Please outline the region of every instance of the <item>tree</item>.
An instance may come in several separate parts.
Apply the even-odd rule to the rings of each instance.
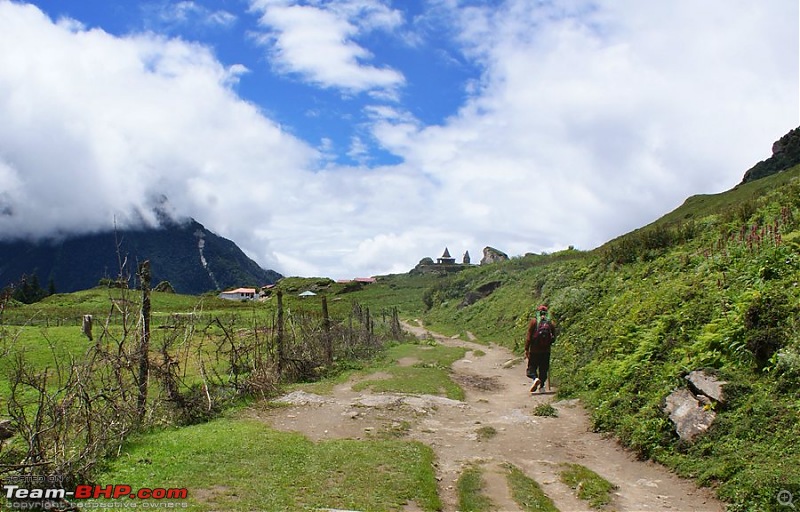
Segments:
[[[40,301],[48,295],[46,291],[40,287],[38,276],[34,273],[31,276],[23,275],[18,286],[13,289],[12,298],[20,302],[27,304],[31,304]]]

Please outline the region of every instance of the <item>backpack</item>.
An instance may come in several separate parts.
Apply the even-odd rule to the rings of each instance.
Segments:
[[[546,315],[537,319],[537,327],[532,339],[532,345],[541,349],[549,349],[555,340],[555,331],[553,323]]]

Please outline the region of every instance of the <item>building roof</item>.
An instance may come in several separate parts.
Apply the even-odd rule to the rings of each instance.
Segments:
[[[446,247],[443,254],[442,253],[442,258],[451,258],[451,256],[447,247]]]
[[[230,294],[255,294],[256,290],[253,288],[237,288],[237,289],[225,291],[221,293]]]

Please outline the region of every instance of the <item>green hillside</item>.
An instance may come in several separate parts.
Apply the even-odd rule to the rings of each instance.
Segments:
[[[588,252],[574,250],[522,257],[454,272],[381,276],[376,284],[336,283],[324,278],[289,278],[279,281],[286,321],[285,341],[277,341],[277,296],[262,302],[231,302],[213,298],[153,292],[151,362],[156,370],[150,390],[152,422],[142,426],[119,412],[133,415],[133,390],[141,301],[140,291],[100,288],[52,296],[31,306],[4,301],[0,321],[0,407],[18,417],[60,425],[60,415],[49,419],[34,412],[48,410],[36,396],[80,401],[73,389],[80,383],[101,407],[73,407],[75,416],[95,426],[114,405],[108,437],[100,437],[106,449],[80,445],[84,430],[64,430],[58,442],[71,443],[100,461],[110,446],[118,454],[128,438],[149,457],[166,456],[159,447],[209,443],[204,452],[227,469],[228,457],[241,457],[217,431],[251,432],[255,427],[236,415],[226,417],[224,408],[242,404],[231,398],[268,398],[293,382],[344,376],[400,339],[395,316],[422,320],[429,328],[448,335],[473,333],[481,340],[502,344],[521,354],[526,324],[536,304],[548,302],[561,330],[553,354],[552,380],[562,398],[581,397],[597,431],[613,433],[641,458],[655,460],[715,490],[732,510],[781,510],[775,499],[780,490],[800,496],[800,361],[800,166],[740,185],[726,193],[690,198],[679,208],[656,221]],[[708,405],[718,414],[711,428],[692,443],[679,440],[662,406],[671,391],[688,386],[684,377],[693,370],[704,370],[727,382],[725,402]],[[315,447],[298,437],[265,434],[265,456],[325,460],[328,475],[338,472],[327,450],[360,454],[356,441]],[[354,455],[364,475],[388,468],[384,459],[400,449],[408,457],[389,469],[400,474],[427,469],[431,455],[419,446],[390,442],[370,445],[371,454]],[[25,455],[21,435],[0,447],[0,469],[7,472]],[[415,479],[394,490],[386,481],[386,502],[395,502],[420,485]],[[111,458],[113,480],[140,468],[142,475],[152,470]],[[91,342],[79,331],[84,313],[96,316],[96,341]],[[81,458],[68,458],[63,468],[84,478],[92,474]],[[412,369],[436,370],[436,388],[447,379],[444,362]],[[387,383],[424,384],[421,377],[401,374]],[[92,354],[81,373],[62,371],[67,361],[84,362]],[[333,338],[336,356],[325,365],[323,345]],[[10,401],[13,380],[28,387]],[[322,311],[323,296],[332,320],[326,329]],[[290,474],[305,480],[309,474],[297,465]],[[265,466],[251,469],[254,475],[278,469]],[[306,299],[297,295],[306,289],[319,294]],[[278,378],[267,372],[286,363]],[[185,462],[187,474],[199,469]],[[426,509],[437,508],[435,495]],[[136,437],[150,429],[154,437]],[[419,481],[433,482],[427,472]]]
[[[689,198],[681,207],[648,226],[618,238],[591,252],[566,251],[545,256],[532,255],[470,270],[443,279],[427,292],[433,303],[426,316],[434,328],[453,333],[466,331],[519,350],[524,340],[525,325],[534,305],[549,302],[562,330],[553,354],[553,378],[563,396],[578,396],[586,401],[596,430],[613,432],[641,457],[657,460],[706,485],[716,487],[721,498],[733,504],[733,510],[766,510],[774,505],[777,491],[800,492],[800,328],[800,166],[784,172],[738,186],[727,193]],[[680,441],[662,408],[666,396],[674,389],[686,386],[685,374],[703,368],[727,382],[728,401],[718,406],[716,421],[705,435],[692,444]],[[493,294],[468,306],[462,306],[465,295],[494,280],[502,284]]]

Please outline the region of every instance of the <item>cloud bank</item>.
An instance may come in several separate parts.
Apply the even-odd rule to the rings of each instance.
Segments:
[[[769,156],[770,143],[798,124],[798,4],[774,0],[756,3],[739,0],[676,1],[665,4],[617,0],[541,3],[522,0],[464,5],[454,0],[432,0],[416,19],[387,2],[255,0],[249,12],[262,31],[256,36],[273,71],[316,87],[364,97],[369,141],[400,158],[398,165],[347,167],[332,165],[320,150],[268,116],[269,106],[252,103],[235,92],[255,64],[221,63],[209,46],[146,31],[118,37],[72,20],[51,20],[34,6],[0,0],[0,233],[5,237],[42,237],[107,228],[113,222],[151,221],[153,200],[165,194],[177,214],[194,217],[214,231],[235,241],[262,265],[288,275],[323,275],[337,278],[406,271],[424,256],[437,257],[446,245],[457,259],[467,249],[476,262],[484,245],[494,246],[512,255],[575,247],[587,250],[674,209],[690,194],[719,192],[735,185],[749,166]],[[422,123],[403,99],[409,77],[368,48],[369,34],[395,35],[404,26],[423,45],[433,29],[449,37],[449,50],[480,68],[478,80],[464,86],[466,100],[450,117],[435,126]],[[361,156],[368,141],[355,138],[349,151]],[[194,11],[193,3],[184,2],[184,12]]]

